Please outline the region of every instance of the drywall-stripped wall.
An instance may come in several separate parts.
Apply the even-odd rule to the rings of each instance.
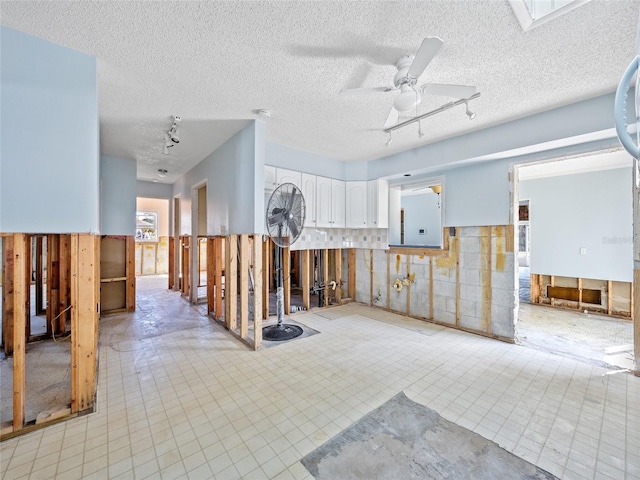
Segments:
[[[619,168],[609,170],[533,179],[520,182],[520,199],[530,199],[531,259],[531,273],[560,276],[631,282],[633,274],[632,223],[632,168]],[[586,255],[581,255],[580,248],[586,248]]]
[[[100,232],[104,235],[135,235],[136,193],[137,189],[136,172],[136,162],[132,160],[106,156],[102,156],[100,167],[100,182],[101,192],[100,196],[101,224]]]
[[[198,234],[219,235],[250,233],[264,233],[264,124],[259,121],[254,121],[200,162],[173,184],[173,196],[181,195],[181,234],[192,235],[191,215],[192,203],[192,189],[206,182],[207,188],[207,232],[198,232]]]
[[[95,57],[78,52],[5,27],[0,27],[0,55],[2,59],[0,67],[0,115],[2,119],[0,138],[0,232],[39,232],[46,233],[99,232],[99,138]]]
[[[418,245],[440,247],[441,243],[442,230],[441,223],[441,212],[438,195],[430,191],[413,195],[403,195],[401,199],[401,206],[404,211],[404,245]]]

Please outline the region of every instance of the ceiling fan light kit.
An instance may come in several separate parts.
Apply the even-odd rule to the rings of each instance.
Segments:
[[[390,112],[384,124],[384,132],[390,135],[389,139],[385,144],[389,149],[391,142],[391,132],[413,123],[446,110],[462,103],[466,104],[466,113],[469,119],[474,119],[476,115],[469,110],[468,102],[473,99],[478,98],[480,94],[476,90],[475,86],[449,84],[441,84],[425,83],[417,87],[417,83],[419,78],[439,51],[444,42],[439,37],[425,37],[422,42],[415,56],[403,56],[395,64],[397,71],[393,80],[393,86],[381,87],[348,89],[342,90],[340,94],[354,94],[385,93],[391,91],[399,91],[393,102]],[[423,95],[431,95],[452,97],[460,100],[443,105],[439,108],[422,115],[411,118],[400,123],[400,113],[409,112],[415,109],[421,104]],[[422,138],[424,133],[419,123],[418,138]]]

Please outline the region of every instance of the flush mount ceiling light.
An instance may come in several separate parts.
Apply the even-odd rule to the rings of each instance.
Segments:
[[[164,169],[158,169],[158,174],[157,172],[158,177],[165,178],[167,176],[168,172],[168,170]]]
[[[271,113],[269,110],[265,109],[262,109],[258,110],[258,115],[261,119],[266,120],[270,119],[271,115]]]

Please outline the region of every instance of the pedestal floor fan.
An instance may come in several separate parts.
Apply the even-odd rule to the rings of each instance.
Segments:
[[[277,308],[277,324],[263,327],[263,339],[273,341],[282,341],[294,338],[302,334],[303,330],[298,325],[284,324],[284,300],[283,249],[292,245],[299,237],[303,229],[305,218],[305,202],[302,193],[298,187],[291,183],[285,183],[278,186],[269,198],[266,209],[266,225],[268,233],[276,246],[276,259],[275,263],[277,278],[276,304]]]

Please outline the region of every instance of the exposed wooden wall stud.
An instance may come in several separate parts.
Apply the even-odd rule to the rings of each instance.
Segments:
[[[237,265],[238,243],[237,235],[230,235],[226,237],[225,248],[225,325],[227,329],[235,331],[237,327],[237,302],[238,288]]]
[[[304,250],[300,252],[301,256],[302,280],[302,300],[303,306],[306,310],[310,310],[310,250]]]
[[[248,337],[249,304],[249,270],[250,260],[249,237],[247,234],[240,234],[240,241],[239,262],[240,292],[240,337],[244,339]]]
[[[259,350],[262,346],[262,323],[263,309],[262,311],[263,290],[268,290],[268,288],[263,288],[263,276],[263,265],[262,256],[264,243],[261,235],[254,235],[252,244],[253,252],[253,268],[254,288],[253,301],[254,299],[253,310],[254,336],[253,343],[254,350]]]
[[[340,304],[342,299],[342,249],[335,249],[335,280],[336,284],[335,293],[335,299],[337,304]]]
[[[25,281],[27,266],[27,235],[21,234],[13,234],[13,431],[15,432],[23,428],[25,412],[25,348],[26,340],[25,336],[26,298],[29,294],[26,288]]]

